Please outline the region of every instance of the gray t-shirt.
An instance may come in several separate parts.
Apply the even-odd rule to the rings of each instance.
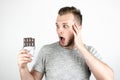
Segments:
[[[55,43],[43,46],[40,51],[38,55],[37,59],[33,67],[33,69],[35,69],[37,71],[45,74],[45,79],[48,80],[89,80],[91,72],[90,72],[89,68],[85,62],[85,61],[82,57],[80,53],[77,49],[71,49],[73,50],[66,49],[60,46],[58,41]],[[95,56],[99,59],[101,59],[100,55],[97,52],[94,48],[90,46],[86,46],[87,49]]]

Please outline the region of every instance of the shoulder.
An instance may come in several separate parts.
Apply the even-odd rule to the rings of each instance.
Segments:
[[[85,46],[88,50],[88,51],[93,52],[97,50],[92,46],[84,44]]]
[[[42,47],[39,52],[41,54],[45,54],[43,55],[48,54],[49,54],[55,51],[59,48],[59,43],[57,42],[53,42],[55,43],[47,44],[43,46]]]
[[[54,42],[54,43],[44,45],[41,49],[46,49],[44,50],[48,49],[46,50],[53,49],[54,49],[58,47],[59,43],[58,42]]]
[[[93,46],[87,45],[85,43],[85,46],[89,52],[99,59],[102,60],[102,57],[100,53],[98,53],[98,52]]]

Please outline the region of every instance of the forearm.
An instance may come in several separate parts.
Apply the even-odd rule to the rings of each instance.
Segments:
[[[98,80],[113,80],[113,73],[111,68],[106,65],[106,64],[99,60],[92,54],[84,47],[83,46],[78,48],[84,59],[85,59],[86,63],[93,74],[96,78]]]
[[[34,80],[33,76],[31,74],[28,69],[29,68],[25,68],[23,69],[19,69],[20,71],[21,80]]]

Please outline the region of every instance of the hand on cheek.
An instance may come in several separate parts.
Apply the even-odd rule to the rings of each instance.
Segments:
[[[73,29],[74,39],[75,47],[83,46],[83,44],[81,36],[81,26],[77,26],[75,23],[72,27]]]

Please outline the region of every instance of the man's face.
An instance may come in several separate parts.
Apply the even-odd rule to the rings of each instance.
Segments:
[[[56,30],[59,38],[59,42],[61,46],[66,47],[72,46],[74,42],[74,36],[73,32],[72,28],[73,30],[72,25],[74,25],[74,18],[73,14],[68,13],[70,14],[60,15],[62,16],[58,15],[56,22]]]

